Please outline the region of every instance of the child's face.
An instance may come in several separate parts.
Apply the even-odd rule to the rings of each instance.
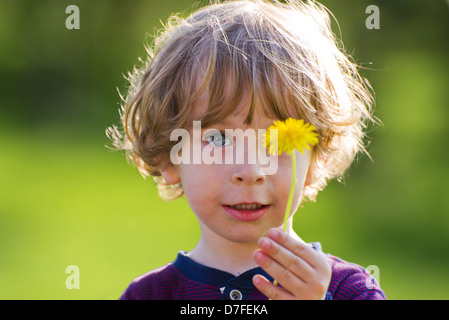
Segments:
[[[205,164],[202,160],[201,164],[180,164],[169,168],[161,173],[168,184],[181,183],[186,197],[191,208],[198,218],[203,238],[210,241],[220,239],[238,243],[256,242],[262,236],[272,227],[278,227],[282,226],[290,190],[291,182],[291,157],[285,153],[277,157],[278,166],[275,174],[268,175],[264,174],[258,161],[254,164],[248,163],[246,155],[243,164],[231,163],[215,164]],[[249,106],[242,102],[235,112],[218,123],[214,124],[213,128],[223,132],[227,129],[253,129],[257,134],[257,129],[267,129],[276,119],[270,119],[257,107],[251,125],[244,125]],[[297,179],[295,192],[292,204],[292,213],[297,210],[306,180],[311,157],[311,153],[305,149],[304,155],[296,151],[296,157]],[[194,144],[199,142],[201,151],[208,145],[213,144],[213,148],[223,148],[225,154],[227,148],[234,148],[233,152],[238,157],[234,142],[226,138],[222,142],[216,138],[225,138],[216,135],[206,141],[196,142],[190,139],[191,152],[196,150]],[[194,109],[194,116],[198,117],[205,109],[205,105],[197,105]],[[245,149],[253,147],[245,143]],[[246,204],[247,206],[236,206],[240,204]],[[201,128],[203,132],[208,128]],[[190,131],[190,137],[194,136]]]

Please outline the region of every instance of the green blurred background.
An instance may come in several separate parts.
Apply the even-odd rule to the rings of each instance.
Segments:
[[[0,299],[117,299],[133,278],[174,259],[178,249],[191,250],[199,238],[199,227],[184,198],[169,204],[158,199],[152,179],[144,180],[132,166],[128,165],[123,154],[105,148],[110,144],[104,133],[106,126],[117,123],[120,100],[117,89],[125,93],[127,83],[123,76],[146,54],[143,46],[147,32],[152,34],[172,12],[188,13],[194,2],[190,0],[81,1],[71,0],[0,0]],[[329,0],[321,2],[332,11],[339,22],[341,34],[334,22],[335,32],[358,63],[364,67],[363,75],[369,78],[376,92],[376,114],[383,122],[383,126],[371,129],[369,150],[375,162],[362,155],[351,169],[342,183],[334,181],[319,195],[316,203],[307,203],[296,214],[295,229],[305,241],[320,241],[325,251],[364,266],[376,265],[379,269],[379,280],[389,299],[449,299],[449,237],[448,148],[449,126],[445,123],[449,117],[448,63],[449,35],[448,2],[443,0],[422,1],[414,0]],[[76,4],[80,10],[80,30],[69,30],[65,28],[66,6]],[[380,30],[369,30],[365,27],[366,7],[373,4],[380,8]],[[66,268],[76,264],[80,271],[80,289],[66,289]]]

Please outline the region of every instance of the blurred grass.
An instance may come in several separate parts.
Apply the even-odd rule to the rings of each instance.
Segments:
[[[120,153],[107,150],[104,128],[118,121],[119,98],[115,87],[123,92],[126,86],[123,76],[144,53],[143,44],[146,34],[172,13],[190,8],[192,1],[136,1],[129,5],[122,1],[110,0],[106,4],[80,0],[81,29],[71,33],[64,28],[65,8],[71,1],[0,1],[0,190],[0,299],[117,299],[133,278],[174,259],[178,250],[191,250],[200,237],[197,223],[185,200],[166,203],[158,199],[152,179],[144,180]],[[375,162],[363,156],[349,171],[343,183],[334,181],[319,195],[316,203],[308,203],[296,213],[295,228],[304,241],[320,241],[325,251],[362,266],[377,265],[380,271],[380,282],[389,299],[449,299],[449,204],[447,200],[449,169],[447,164],[449,127],[446,123],[449,79],[447,2],[438,0],[427,4],[414,0],[380,1],[323,0],[339,20],[345,46],[365,68],[362,72],[372,83],[376,93],[376,115],[383,121],[383,126],[371,131],[369,150]],[[377,4],[381,11],[381,29],[368,31],[364,26],[364,10],[368,4]],[[80,290],[69,290],[65,287],[66,267],[73,264],[80,268]]]
[[[181,248],[192,249],[197,237],[196,222],[183,201],[169,205],[158,199],[151,181],[145,181],[126,162],[121,155],[107,150],[102,143],[93,144],[90,136],[75,139],[44,130],[31,134],[14,133],[14,139],[4,139],[5,135],[1,134],[0,143],[9,152],[0,157],[1,194],[0,211],[0,285],[1,289],[0,299],[99,299],[118,298],[121,292],[134,277],[171,260]],[[72,263],[80,267],[80,290],[68,290],[65,286],[65,268]]]

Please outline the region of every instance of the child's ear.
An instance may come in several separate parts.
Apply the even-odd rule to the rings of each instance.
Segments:
[[[180,182],[180,177],[175,167],[171,164],[161,170],[160,171],[163,178],[167,184],[172,185],[176,184]]]
[[[304,186],[310,186],[310,185],[312,181],[312,176],[311,171],[310,169],[307,173],[307,175],[305,181]]]

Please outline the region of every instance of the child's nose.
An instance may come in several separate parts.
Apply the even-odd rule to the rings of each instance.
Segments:
[[[261,171],[259,165],[255,164],[247,164],[243,165],[237,165],[235,170],[232,176],[232,182],[239,184],[261,184],[265,182],[265,175]]]

